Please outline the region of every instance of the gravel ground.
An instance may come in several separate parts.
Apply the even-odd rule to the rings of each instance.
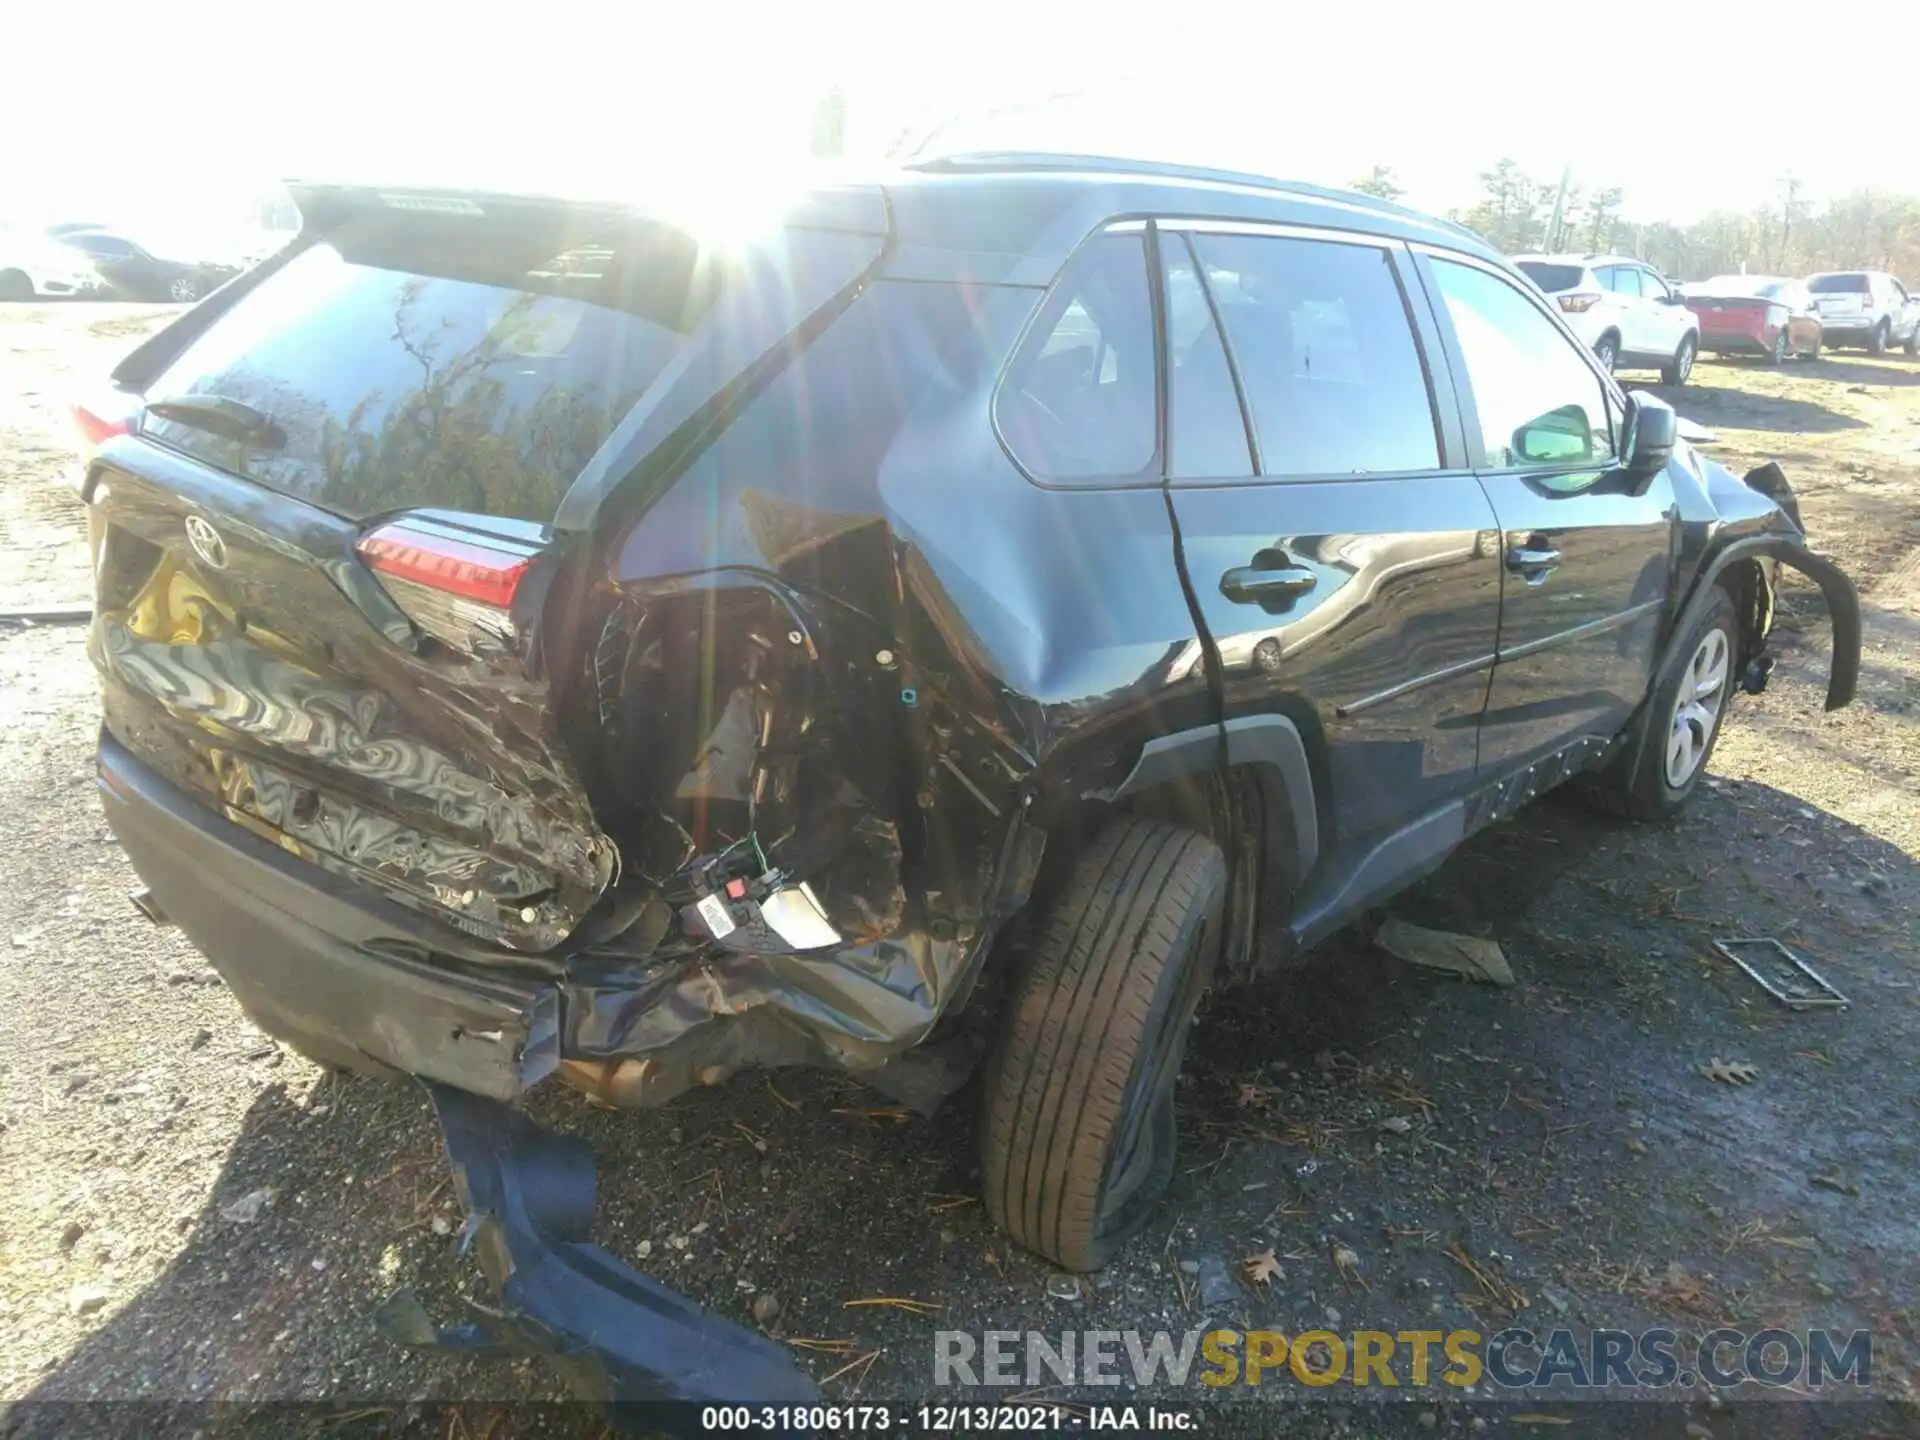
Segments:
[[[1920,364],[1844,357],[1782,369],[1707,364],[1673,395],[1736,464],[1778,455],[1801,490],[1809,524],[1870,598],[1862,700],[1836,717],[1819,708],[1825,649],[1817,593],[1795,591],[1783,619],[1784,655],[1772,689],[1741,703],[1708,791],[1671,827],[1631,828],[1551,798],[1480,838],[1397,908],[1415,921],[1499,940],[1519,983],[1510,990],[1410,970],[1350,934],[1309,965],[1203,1012],[1182,1085],[1184,1139],[1178,1179],[1149,1233],[1067,1299],[1051,1270],[990,1228],[976,1199],[971,1091],[930,1121],[904,1116],[844,1077],[790,1071],[684,1097],[664,1111],[630,1116],[586,1109],[557,1093],[534,1108],[592,1142],[602,1160],[599,1240],[708,1305],[800,1348],[831,1398],[928,1393],[933,1329],[1187,1328],[1212,1320],[1293,1331],[1526,1324],[1870,1328],[1881,1399],[1783,1409],[1570,1403],[1563,1390],[1514,1409],[1429,1391],[1383,1410],[1344,1389],[1287,1406],[1287,1434],[1467,1433],[1537,1428],[1542,1434],[1910,1434],[1920,1384]],[[91,780],[95,693],[79,627],[0,627],[0,1401],[330,1399],[345,1403],[326,1425],[478,1434],[599,1431],[578,1411],[498,1408],[564,1393],[536,1362],[461,1361],[391,1348],[372,1332],[371,1309],[397,1284],[446,1317],[478,1291],[449,1251],[457,1216],[426,1103],[409,1088],[330,1076],[258,1034],[178,933],[140,921],[124,898],[136,881],[101,819]],[[102,305],[0,310],[0,604],[85,598],[61,413],[67,387],[102,371],[166,311]],[[1845,1012],[1794,1014],[1713,955],[1709,940],[1754,933],[1796,946],[1853,1000]],[[1282,1417],[1255,1399],[1300,1401],[1299,1387],[1270,1387],[1215,1418],[1214,1431],[1272,1434]],[[313,1417],[246,1407],[221,1411],[224,1427],[280,1433]],[[1243,1258],[1270,1249],[1285,1273],[1261,1287],[1236,1278]],[[116,1412],[20,1407],[28,1430]],[[1716,1084],[1698,1068],[1714,1058],[1757,1067],[1750,1085]],[[847,1301],[896,1296],[938,1307],[930,1318]],[[420,1410],[440,1400],[473,1402],[469,1419]]]

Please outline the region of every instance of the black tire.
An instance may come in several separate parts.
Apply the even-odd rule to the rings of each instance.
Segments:
[[[1811,348],[1799,357],[1804,361],[1816,361],[1821,357],[1823,346],[1823,337],[1816,337]]]
[[[1662,382],[1670,386],[1684,386],[1690,377],[1697,357],[1698,349],[1697,337],[1690,333],[1684,337],[1671,360],[1661,368]]]
[[[1889,347],[1891,336],[1889,322],[1883,318],[1870,335],[1867,348],[1869,353],[1875,356],[1884,355]]]
[[[1696,791],[1706,771],[1738,685],[1734,662],[1739,652],[1739,629],[1734,603],[1725,589],[1716,585],[1706,609],[1671,652],[1676,661],[1659,677],[1634,732],[1611,764],[1578,788],[1583,796],[1604,810],[1638,820],[1663,820],[1678,813]],[[1670,743],[1678,727],[1676,712],[1682,689],[1696,686],[1694,660],[1715,630],[1719,631],[1725,660],[1717,706],[1708,725],[1690,725],[1697,758],[1681,783],[1673,783],[1669,770]]]
[[[194,278],[187,276],[179,276],[166,283],[164,300],[175,303],[188,303],[197,302],[202,293],[200,285]]]
[[[1173,1091],[1190,1022],[1219,948],[1226,865],[1214,842],[1191,830],[1161,821],[1129,819],[1106,826],[1078,860],[1032,950],[986,1073],[981,1144],[985,1203],[991,1216],[1016,1242],[1070,1270],[1095,1271],[1146,1220],[1173,1173],[1176,1140]]]
[[[1920,321],[1917,321],[1904,343],[1903,350],[1907,356],[1912,357],[1920,354]]]
[[[1769,366],[1780,366],[1789,358],[1790,350],[1789,336],[1784,325],[1777,334],[1766,358]]]
[[[35,290],[31,279],[24,271],[10,270],[0,271],[0,302],[31,302],[35,297]]]
[[[1594,352],[1603,370],[1611,375],[1618,365],[1619,355],[1619,337],[1610,331],[1603,334],[1595,343]]]

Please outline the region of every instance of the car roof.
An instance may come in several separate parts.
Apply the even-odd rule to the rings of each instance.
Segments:
[[[998,151],[960,154],[884,167],[824,166],[817,181],[794,192],[785,207],[785,224],[892,234],[895,246],[885,272],[896,277],[1047,285],[1089,234],[1115,218],[1154,216],[1232,220],[1349,231],[1452,249],[1503,265],[1500,253],[1463,226],[1363,194],[1249,173],[1100,156]],[[344,206],[374,204],[429,209],[463,203],[559,201],[623,208],[673,223],[675,212],[634,195],[450,189],[433,186],[288,181],[287,186],[310,224]]]
[[[1590,267],[1608,265],[1630,265],[1652,269],[1650,263],[1628,255],[1605,253],[1529,253],[1512,257],[1515,263],[1522,261],[1581,267]]]

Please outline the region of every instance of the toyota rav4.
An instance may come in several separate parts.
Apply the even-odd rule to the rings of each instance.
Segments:
[[[748,1067],[831,1065],[921,1104],[956,1088],[984,1040],[980,1138],[987,1210],[1018,1242],[1076,1271],[1101,1266],[1150,1213],[1175,1164],[1174,1081],[1201,993],[1283,966],[1533,797],[1567,780],[1629,817],[1666,817],[1694,793],[1736,692],[1764,684],[1778,565],[1811,575],[1834,619],[1828,707],[1849,703],[1859,658],[1859,611],[1847,577],[1809,548],[1778,466],[1738,477],[1682,442],[1665,403],[1622,391],[1550,300],[1471,233],[1387,203],[1256,177],[1056,156],[958,156],[791,199],[752,241],[723,243],[647,204],[352,186],[299,185],[302,236],[134,351],[81,419],[96,601],[89,643],[104,686],[99,793],[156,918],[182,927],[258,1025],[322,1062],[421,1082],[431,1095],[496,1302],[470,1328],[440,1332],[404,1297],[384,1317],[406,1340],[542,1350],[604,1397],[804,1397],[811,1385],[772,1342],[694,1306],[591,1243],[592,1157],[514,1105],[557,1079],[616,1106],[650,1106]]]

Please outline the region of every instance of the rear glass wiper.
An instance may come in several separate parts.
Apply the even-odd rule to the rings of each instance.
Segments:
[[[285,447],[288,438],[284,429],[267,414],[241,401],[217,395],[188,394],[149,402],[144,409],[154,416],[197,428],[217,436],[267,450],[278,450]]]

